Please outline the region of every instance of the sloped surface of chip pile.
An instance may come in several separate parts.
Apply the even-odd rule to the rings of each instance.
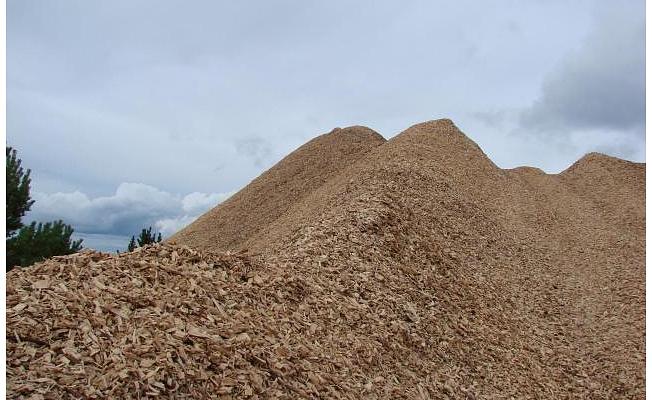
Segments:
[[[267,222],[237,250],[255,249],[248,254],[201,253],[169,243],[118,256],[83,254],[55,259],[8,275],[8,380],[10,396],[54,393],[54,397],[116,397],[351,398],[470,399],[493,398],[644,398],[645,335],[644,302],[645,166],[597,154],[588,155],[559,175],[548,175],[534,168],[500,169],[447,119],[415,125],[388,141],[369,150],[329,176],[274,217],[258,216]],[[194,246],[198,237],[177,237],[177,242]]]
[[[202,250],[239,250],[248,248],[247,243],[258,236],[265,236],[263,231],[276,220],[291,209],[292,205],[309,195],[335,174],[356,161],[373,148],[385,142],[383,137],[369,128],[357,126],[342,129],[337,128],[327,134],[319,136],[300,147],[253,181],[240,191],[171,237],[170,240],[185,243],[192,243],[193,247]]]

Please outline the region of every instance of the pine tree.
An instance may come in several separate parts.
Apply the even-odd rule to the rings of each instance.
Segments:
[[[157,234],[154,232],[152,232],[152,228],[151,226],[146,229],[144,227],[138,237],[132,236],[132,237],[128,246],[128,251],[133,251],[136,247],[140,247],[144,246],[148,244],[158,243],[162,241],[162,236],[160,232]]]
[[[152,234],[152,227],[147,228],[147,229],[143,228],[137,240],[138,242],[139,247],[149,244],[154,242],[154,238]]]
[[[128,250],[129,252],[133,251],[137,247],[135,238],[136,237],[132,236],[130,241],[128,245]]]
[[[63,221],[59,220],[54,222],[40,223],[32,222],[31,224],[20,229],[17,235],[7,240],[7,265],[9,270],[14,266],[27,266],[53,256],[71,254],[77,252],[82,248],[81,244],[83,240],[81,239],[75,241],[71,239],[73,231],[72,227],[63,223]]]
[[[11,147],[6,147],[6,207],[6,237],[12,236],[15,232],[23,226],[21,220],[27,211],[29,211],[34,201],[30,199],[30,170],[24,171],[21,165],[21,160],[17,158],[17,152]]]
[[[73,233],[72,226],[64,224],[61,220],[43,224],[34,222],[27,226],[22,223],[22,218],[31,207],[34,202],[30,197],[30,170],[24,171],[21,165],[21,161],[17,156],[17,151],[10,147],[6,147],[6,171],[7,175],[6,186],[7,193],[6,212],[6,249],[7,261],[6,266],[7,272],[15,266],[26,266],[49,257],[75,253],[81,249],[82,240],[73,241],[71,237]]]

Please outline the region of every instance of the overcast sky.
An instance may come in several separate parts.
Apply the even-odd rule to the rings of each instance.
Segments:
[[[636,161],[645,160],[645,1],[354,1],[169,1],[7,0],[7,144],[17,148],[25,166],[32,169],[33,210],[26,218],[44,221],[61,218],[72,225],[88,247],[109,250],[127,247],[125,238],[151,224],[167,236],[233,193],[304,142],[337,126],[367,125],[389,139],[414,123],[448,116],[502,168],[533,165],[556,174],[587,152],[597,151]]]

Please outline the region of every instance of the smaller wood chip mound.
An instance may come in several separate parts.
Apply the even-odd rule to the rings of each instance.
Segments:
[[[233,255],[202,255],[186,247],[155,245],[119,256],[90,252],[52,259],[28,268],[13,270],[7,274],[7,391],[9,398],[137,398],[165,394],[183,398],[204,398],[210,395],[228,394],[238,387],[241,393],[250,395],[264,390],[263,381],[270,378],[251,368],[251,362],[267,363],[260,358],[241,349],[251,341],[244,318],[235,321],[237,304],[224,303],[225,287],[251,286],[260,283],[249,260]],[[282,369],[271,360],[268,374],[274,374],[275,368]]]
[[[265,240],[271,226],[280,218],[292,212],[292,208],[321,187],[326,182],[379,146],[387,141],[379,134],[368,128],[360,126],[352,126],[341,129],[337,127],[329,133],[321,135],[309,141],[288,155],[241,190],[168,239],[166,241],[187,245],[200,250],[217,251],[250,249],[251,242],[258,238]]]

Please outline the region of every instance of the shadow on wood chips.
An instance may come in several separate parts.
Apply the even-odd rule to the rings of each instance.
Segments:
[[[448,119],[417,124],[388,141],[363,126],[339,129],[308,142],[229,199],[162,244],[119,255],[88,252],[53,259],[7,273],[7,394],[9,398],[361,398],[376,399],[645,398],[645,305],[645,166],[592,152],[560,174],[550,175],[534,168],[499,169]]]

